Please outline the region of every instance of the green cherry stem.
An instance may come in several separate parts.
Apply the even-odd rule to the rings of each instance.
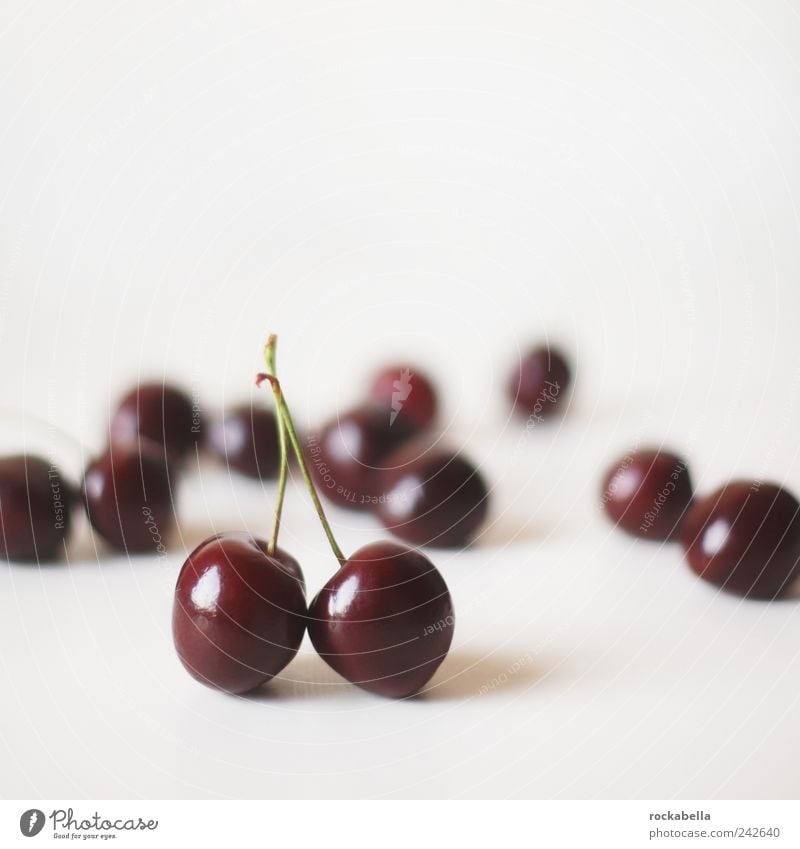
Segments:
[[[340,566],[344,566],[346,559],[334,536],[323,507],[311,477],[293,420],[279,381],[274,372],[274,362],[270,363],[267,358],[267,366],[272,372],[268,374],[259,374],[256,379],[256,384],[260,385],[264,380],[268,380],[274,394],[277,407],[290,443],[293,449],[317,514],[332,550]],[[265,351],[274,350],[277,338],[273,335],[269,339]]]
[[[276,501],[274,512],[272,531],[268,544],[268,554],[273,557],[276,553],[288,476],[288,458],[286,430],[283,416],[280,409],[276,409],[276,422],[279,450],[279,472]],[[269,339],[264,351],[264,355],[267,371],[274,376],[276,368],[276,351],[277,337],[273,335]]]

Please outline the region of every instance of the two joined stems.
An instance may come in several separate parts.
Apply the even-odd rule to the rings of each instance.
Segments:
[[[277,340],[276,335],[271,335],[265,347],[264,354],[267,373],[257,375],[256,382],[258,386],[265,380],[269,381],[274,395],[277,411],[277,423],[280,457],[280,466],[277,499],[274,516],[272,534],[269,544],[269,554],[275,554],[288,475],[288,461],[287,438],[292,447],[319,519],[335,557],[342,567],[346,561],[344,554],[336,541],[311,477],[293,420],[276,373],[275,359]]]

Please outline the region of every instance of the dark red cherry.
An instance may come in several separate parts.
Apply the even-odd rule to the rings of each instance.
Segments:
[[[277,477],[279,462],[279,449],[275,415],[271,410],[243,403],[225,412],[222,417],[211,425],[209,435],[209,444],[214,454],[227,463],[228,467],[252,478],[265,480]]]
[[[693,498],[693,488],[687,463],[682,457],[669,451],[657,450],[638,450],[619,459],[608,471],[603,482],[602,502],[606,513],[621,529],[635,536],[662,541],[676,537]]]
[[[305,603],[306,585],[304,575],[298,561],[284,550],[278,547],[272,557],[278,564],[299,586]],[[263,548],[264,543],[259,540],[259,545]]]
[[[309,635],[316,650],[331,667],[350,682],[379,695],[401,698],[412,695],[425,686],[448,653],[454,631],[454,613],[448,588],[442,576],[429,559],[419,552],[397,543],[383,541],[366,545],[353,554],[321,590],[309,607]]]
[[[245,533],[225,533],[210,537],[192,552],[180,571],[175,592],[172,622],[174,644],[182,664],[194,678],[208,686],[232,693],[244,693],[259,686],[280,672],[296,655],[304,636],[306,611],[302,573],[296,561],[280,549],[273,558],[267,554],[267,542]]]
[[[104,453],[90,464],[85,473],[82,487],[88,516],[94,529],[117,550],[130,552],[161,552],[175,521],[174,492],[175,478],[170,476],[168,464],[162,447],[146,439],[141,439],[136,442],[112,444]]]
[[[381,468],[383,458],[409,436],[409,431],[400,420],[391,425],[390,412],[376,405],[365,405],[344,413],[324,426],[317,436],[308,437],[306,451],[308,462],[318,488],[333,503],[353,509],[368,509],[374,497],[379,494],[375,487],[375,472]]]
[[[49,462],[37,456],[15,455],[0,458],[0,559],[39,562],[54,559],[63,553],[63,547],[71,527],[71,513],[74,501],[74,493],[57,468]]]
[[[413,431],[421,431],[430,426],[436,416],[438,404],[435,390],[432,381],[423,373],[404,366],[397,365],[385,368],[375,376],[370,391],[370,397],[380,406],[389,413],[391,426],[400,421]]]
[[[167,383],[143,383],[133,388],[122,398],[110,422],[110,442],[126,442],[135,441],[142,436],[164,446],[168,452],[178,458],[183,458],[202,441],[202,425],[199,407],[181,390]]]
[[[571,380],[571,371],[565,355],[553,347],[542,346],[530,350],[515,367],[509,380],[508,393],[518,412],[539,421],[551,416],[565,404],[568,390]]]
[[[275,553],[271,556],[286,573],[298,583],[305,599],[306,587],[304,575],[298,561],[286,551],[277,546]],[[195,547],[189,556],[191,558],[198,551],[213,541],[236,538],[245,540],[249,544],[253,541],[264,553],[268,553],[268,546],[267,542],[246,532],[221,532],[208,537]]]
[[[412,544],[455,547],[464,545],[472,539],[485,520],[488,511],[489,493],[483,477],[476,467],[460,454],[414,442],[389,455],[385,462],[386,469],[379,475],[379,495],[374,506],[375,513],[391,533]]]
[[[772,599],[785,594],[800,569],[800,502],[786,490],[774,484],[735,480],[705,498],[695,501],[682,526],[681,538],[689,565],[701,577],[737,595],[763,599]]]

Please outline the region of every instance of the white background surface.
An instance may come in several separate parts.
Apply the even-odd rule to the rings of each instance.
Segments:
[[[553,2],[259,3],[253,2],[27,3],[5,0],[0,11],[0,358],[3,387],[0,449],[44,449],[74,474],[102,444],[109,403],[139,376],[175,376],[200,397],[206,411],[247,396],[266,332],[281,333],[280,371],[298,419],[308,424],[354,401],[374,364],[406,354],[435,374],[443,390],[447,438],[479,460],[495,488],[493,521],[470,551],[432,553],[451,587],[458,616],[454,648],[424,697],[395,704],[343,685],[308,648],[260,695],[231,699],[200,687],[183,672],[172,649],[169,625],[172,587],[185,550],[214,530],[267,530],[273,492],[206,466],[190,474],[178,495],[182,526],[166,560],[129,559],[108,553],[82,525],[66,566],[0,569],[0,793],[7,797],[501,796],[506,797],[794,797],[800,786],[800,614],[795,601],[769,605],[719,595],[690,574],[677,549],[630,540],[604,522],[598,508],[598,479],[612,456],[637,444],[666,442],[687,452],[701,491],[739,474],[775,479],[800,491],[798,157],[800,12],[793,2]],[[549,336],[563,341],[576,360],[576,395],[564,421],[529,433],[509,415],[501,386],[520,346]],[[282,544],[299,558],[314,591],[334,566],[302,492],[291,489]],[[330,511],[344,550],[351,550],[380,534],[372,518]]]

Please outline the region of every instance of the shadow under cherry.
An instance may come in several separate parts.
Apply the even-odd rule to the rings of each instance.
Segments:
[[[541,653],[495,651],[490,653],[480,653],[468,650],[457,650],[450,653],[429,683],[418,693],[404,700],[422,704],[439,701],[464,701],[476,698],[492,698],[530,689],[552,674],[554,667]],[[357,689],[327,665],[318,655],[310,651],[299,655],[281,674],[254,691],[241,696],[248,700],[259,701],[308,700],[320,697],[350,697],[358,691],[366,698],[385,699],[381,696]]]

